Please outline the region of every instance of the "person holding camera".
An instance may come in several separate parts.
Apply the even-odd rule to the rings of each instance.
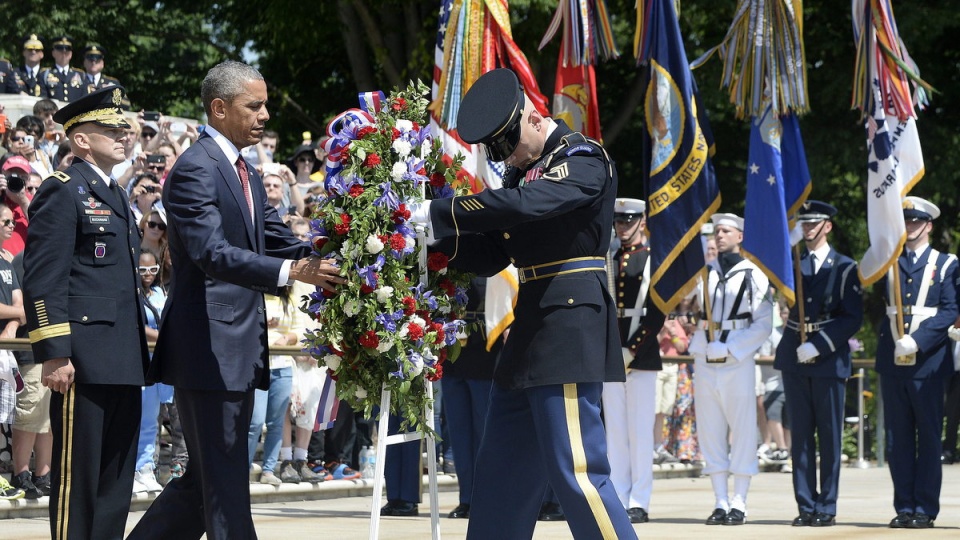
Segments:
[[[162,192],[160,184],[156,175],[151,172],[145,172],[140,174],[134,179],[129,200],[132,214],[139,224],[142,217],[157,209],[162,208],[161,198]]]
[[[40,144],[44,139],[45,129],[43,121],[36,116],[31,115],[27,115],[20,118],[16,123],[15,130],[23,132],[24,137],[22,146],[20,147],[21,153],[28,161],[33,169],[45,177],[52,173],[54,169],[48,156],[43,152],[39,150]]]
[[[288,215],[293,214],[302,216],[305,208],[304,198],[299,189],[296,190],[297,178],[288,166],[277,163],[263,164],[263,183],[266,190],[268,203],[276,209],[281,218]],[[285,204],[288,200],[290,204]]]
[[[14,256],[20,253],[24,248],[28,222],[27,215],[27,209],[31,200],[25,188],[32,170],[27,160],[21,155],[10,155],[4,162],[0,179],[0,188],[3,204],[11,210],[15,226],[13,236],[4,242],[4,247]]]

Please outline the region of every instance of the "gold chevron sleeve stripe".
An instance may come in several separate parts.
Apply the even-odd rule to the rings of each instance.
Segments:
[[[62,448],[61,455],[60,488],[58,499],[56,540],[61,540],[68,538],[69,505],[71,488],[73,440],[74,424],[75,390],[72,385],[64,396],[62,418]]]
[[[56,337],[66,336],[71,334],[69,323],[60,323],[58,324],[41,327],[29,332],[28,336],[31,343],[36,343],[48,339]]]
[[[564,162],[553,168],[542,176],[543,179],[559,182],[563,179],[569,177],[569,169],[568,164]]]
[[[463,199],[459,201],[460,206],[468,211],[472,211],[484,209],[484,205],[475,199]]]
[[[596,487],[591,482],[588,476],[586,458],[580,426],[580,418],[577,387],[575,383],[563,384],[565,413],[569,439],[571,446],[575,478],[585,497],[604,539],[616,540],[618,535]]]

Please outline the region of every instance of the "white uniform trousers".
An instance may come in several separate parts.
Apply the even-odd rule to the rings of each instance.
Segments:
[[[611,472],[610,477],[621,502],[626,509],[638,507],[648,511],[651,496],[653,479],[654,422],[655,416],[657,371],[628,370],[625,383],[609,382],[603,384],[602,401],[606,430],[606,439]]]
[[[725,473],[750,476],[758,474],[755,363],[752,358],[742,363],[728,356],[725,364],[710,364],[699,358],[695,362],[696,376],[694,387],[697,421],[697,437],[705,462],[703,474]]]

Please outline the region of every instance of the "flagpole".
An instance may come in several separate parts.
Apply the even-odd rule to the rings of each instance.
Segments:
[[[904,321],[903,306],[901,294],[899,263],[895,260],[892,268],[893,294],[895,300],[897,335],[899,339],[904,337]],[[895,357],[895,365],[904,366],[911,366],[916,364],[916,354],[910,354],[903,356]]]
[[[805,323],[805,305],[801,270],[800,265],[800,248],[798,243],[793,245],[794,259],[795,287],[795,302],[798,312],[798,330],[801,345],[807,341]]]
[[[712,318],[712,308],[708,290],[709,286],[708,281],[709,271],[707,271],[701,280],[703,288],[704,310],[706,322],[706,329],[709,343],[710,342],[714,341],[714,328]]]

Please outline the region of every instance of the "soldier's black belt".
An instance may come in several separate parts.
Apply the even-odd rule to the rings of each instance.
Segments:
[[[605,258],[601,257],[580,257],[519,268],[518,272],[520,283],[553,277],[571,273],[590,271],[605,271]]]
[[[804,324],[804,332],[807,333],[818,332],[828,323],[832,322],[834,319],[827,319],[819,321]],[[795,331],[799,331],[800,326],[797,321],[789,320],[785,323],[787,328]]]
[[[485,315],[483,311],[465,311],[463,316],[463,320],[468,321],[482,321],[485,319]]]

